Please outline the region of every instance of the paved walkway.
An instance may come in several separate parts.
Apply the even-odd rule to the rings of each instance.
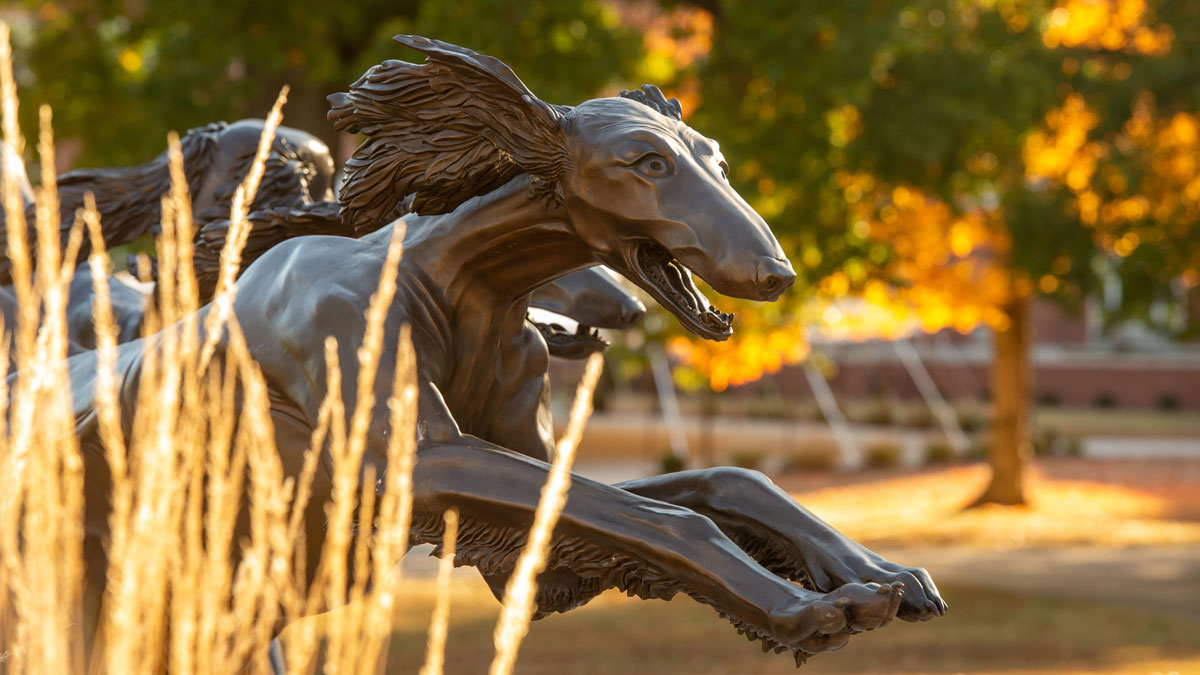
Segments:
[[[1148,438],[1126,437],[1093,437],[1082,440],[1083,455],[1089,458],[1104,459],[1137,457],[1142,458],[1152,457],[1157,458],[1193,458],[1200,457],[1200,438]]]

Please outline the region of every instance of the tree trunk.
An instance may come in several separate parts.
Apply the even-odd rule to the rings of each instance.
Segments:
[[[1032,374],[1031,357],[1032,329],[1030,323],[1031,297],[1028,293],[1017,293],[1005,308],[1010,320],[1008,329],[994,333],[995,351],[992,372],[993,417],[989,454],[992,473],[990,484],[971,506],[991,504],[1017,505],[1025,503],[1023,484],[1023,468],[1031,449],[1029,424]]]

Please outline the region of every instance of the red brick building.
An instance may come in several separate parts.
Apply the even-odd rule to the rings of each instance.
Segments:
[[[1073,316],[1051,302],[1038,302],[1034,312],[1034,396],[1039,404],[1075,407],[1119,407],[1200,410],[1200,343],[1171,341],[1137,325],[1127,325],[1102,335],[1095,303]],[[982,329],[966,336],[950,331],[912,339],[930,376],[947,399],[987,399],[992,348],[989,331]],[[828,381],[839,398],[854,399],[885,395],[907,398],[920,395],[891,342],[870,342],[859,344],[823,345],[837,365]],[[795,366],[779,374],[784,391],[799,395],[809,390],[802,373]]]

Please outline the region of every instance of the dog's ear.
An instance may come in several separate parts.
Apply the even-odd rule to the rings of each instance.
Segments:
[[[617,95],[643,104],[666,116],[682,121],[682,109],[680,101],[673,97],[668,99],[656,85],[644,84],[640,89],[631,91],[623,90]]]
[[[339,194],[344,219],[361,230],[381,226],[400,201],[413,194],[412,209],[419,213],[446,213],[471,197],[490,191],[524,171],[534,177],[534,191],[559,200],[558,179],[571,167],[566,135],[562,126],[565,109],[539,100],[502,61],[455,45],[416,36],[400,35],[395,40],[427,55],[426,62],[419,65],[391,59],[372,68],[346,92],[329,96],[332,108],[328,116],[337,129],[369,137],[346,163],[346,179]]]

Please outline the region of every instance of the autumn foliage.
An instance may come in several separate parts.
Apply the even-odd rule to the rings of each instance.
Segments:
[[[889,339],[950,329],[965,333],[984,325],[1003,331],[1010,322],[1004,307],[1015,296],[1036,292],[1077,302],[1096,257],[1115,261],[1100,266],[1139,278],[1152,274],[1159,287],[1195,287],[1200,281],[1196,225],[1200,212],[1200,115],[1189,103],[1157,101],[1151,87],[1139,85],[1140,66],[1176,57],[1177,30],[1142,0],[1067,0],[1057,3],[982,1],[962,10],[957,34],[944,40],[966,54],[989,14],[997,15],[1009,36],[1038,35],[1003,57],[1026,59],[1028,68],[1055,82],[1052,98],[1040,112],[1026,105],[1027,126],[1008,138],[983,128],[957,160],[925,165],[925,173],[903,181],[871,169],[886,148],[864,154],[874,161],[855,167],[844,150],[892,136],[870,126],[872,116],[850,102],[830,106],[825,114],[831,170],[811,195],[829,194],[830,203],[808,204],[811,221],[794,225],[800,236],[783,237],[797,266],[821,269],[806,288],[798,288],[785,299],[786,309],[753,316],[739,312],[738,339],[720,345],[678,336],[669,345],[682,362],[704,374],[716,390],[751,381],[807,356],[809,338],[846,340]],[[767,218],[787,217],[788,204],[806,191],[796,185],[776,184],[753,161],[744,173],[758,189],[753,202]],[[924,16],[899,14],[899,22],[908,28],[927,20],[935,31],[950,29],[950,19],[937,8]],[[825,237],[839,251],[809,243],[823,220],[843,224],[842,241]],[[978,105],[979,85],[944,82],[962,89],[960,101],[951,90],[944,105]],[[872,68],[871,77],[880,92],[905,87],[895,71]],[[1046,240],[1074,228],[1091,248],[1046,246]],[[978,109],[979,124],[1012,127],[1016,120]],[[1031,209],[1045,223],[1027,223]],[[746,96],[755,96],[753,79]]]

